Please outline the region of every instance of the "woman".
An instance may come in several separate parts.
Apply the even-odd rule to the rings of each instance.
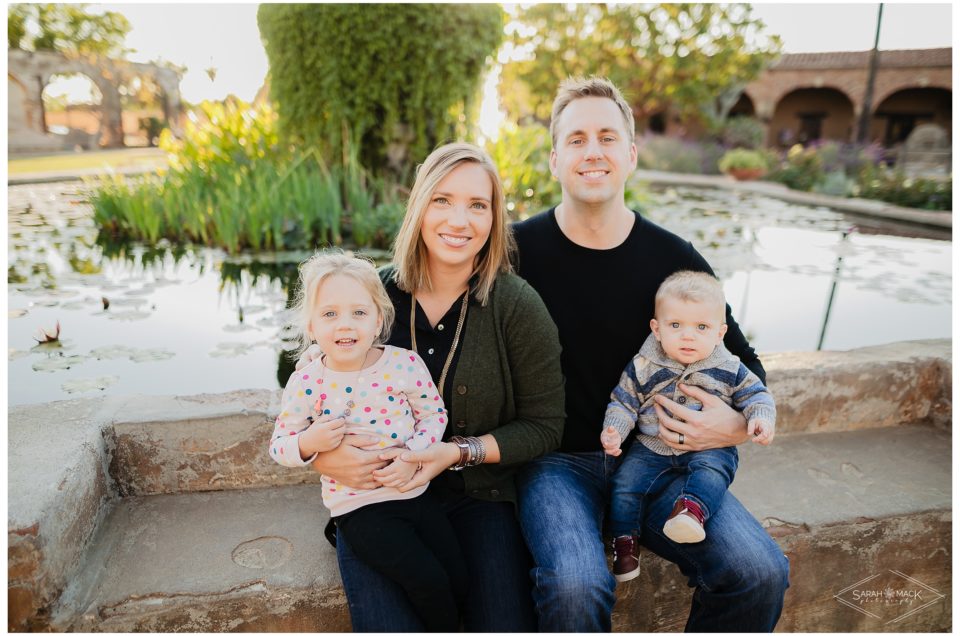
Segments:
[[[422,463],[422,468],[403,489],[413,489],[432,480],[430,488],[441,501],[461,544],[471,584],[463,621],[466,632],[537,631],[531,596],[530,559],[515,516],[514,472],[520,465],[558,447],[562,436],[564,396],[557,331],[538,294],[510,271],[509,254],[512,245],[500,179],[488,154],[471,144],[453,143],[436,149],[419,168],[402,226],[395,241],[393,263],[380,272],[397,313],[388,344],[416,350],[424,359],[450,413],[444,441],[419,452],[405,452],[403,460]],[[347,543],[338,534],[337,553],[354,631],[424,631],[401,589],[359,561]],[[374,440],[350,435],[337,449],[321,454],[311,466],[349,487],[377,488],[380,469],[386,464],[376,452],[360,449]]]

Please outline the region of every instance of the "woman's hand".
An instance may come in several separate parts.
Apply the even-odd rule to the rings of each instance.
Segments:
[[[379,458],[391,460],[387,466],[374,472],[374,478],[383,486],[398,488],[410,481],[418,470],[418,461],[406,462],[401,459],[401,455],[408,450],[405,448],[392,448],[380,453]]]
[[[318,344],[311,344],[300,357],[295,364],[295,370],[299,370],[321,356],[322,352]]]
[[[460,449],[453,443],[443,442],[433,444],[424,450],[418,451],[403,450],[398,459],[411,464],[415,467],[422,463],[422,468],[416,471],[412,478],[405,484],[399,487],[400,492],[407,492],[426,484],[444,470],[456,463],[460,457]],[[389,453],[385,452],[380,455],[381,459]]]
[[[709,393],[698,387],[680,384],[678,388],[685,394],[702,402],[702,411],[695,411],[681,405],[661,395],[654,396],[655,403],[654,407],[660,422],[659,436],[661,440],[670,447],[678,450],[695,451],[734,446],[744,442],[748,439],[746,421],[742,414],[733,409],[718,397]],[[683,435],[683,444],[679,443],[680,435]],[[674,417],[669,416],[665,409],[669,410]]]
[[[364,447],[377,443],[379,439],[375,436],[367,435],[346,435],[341,443],[336,449],[322,453],[310,464],[313,469],[351,488],[372,489],[380,487],[379,483],[374,479],[373,472],[386,466],[388,462],[379,458],[380,450],[364,450]]]

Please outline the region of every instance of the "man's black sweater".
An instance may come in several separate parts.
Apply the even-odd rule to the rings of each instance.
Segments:
[[[631,233],[622,244],[607,250],[591,249],[575,244],[564,235],[557,222],[553,208],[512,226],[518,246],[517,272],[539,293],[557,326],[562,347],[561,362],[566,384],[566,419],[561,452],[601,451],[599,436],[610,395],[625,367],[651,332],[649,322],[654,316],[654,299],[658,287],[667,276],[679,270],[695,270],[714,274],[709,265],[689,242],[645,219],[637,213]],[[727,304],[726,317],[728,328],[724,341],[727,348],[765,382],[765,374],[759,360],[735,321]]]

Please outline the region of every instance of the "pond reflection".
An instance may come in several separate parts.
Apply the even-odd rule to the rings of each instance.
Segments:
[[[165,244],[154,247],[115,243],[98,236],[89,207],[81,202],[83,184],[63,183],[8,187],[8,343],[9,397],[12,405],[103,394],[190,394],[283,386],[293,366],[286,353],[294,347],[287,325],[298,263],[309,255],[308,251],[231,257],[216,249]],[[841,349],[901,340],[950,336],[951,233],[892,226],[823,209],[793,205],[755,194],[681,188],[653,189],[645,215],[692,241],[720,275],[735,316],[759,351]],[[32,336],[41,328],[52,330],[60,322],[61,341],[39,346]],[[389,255],[377,252],[368,254],[381,262]]]

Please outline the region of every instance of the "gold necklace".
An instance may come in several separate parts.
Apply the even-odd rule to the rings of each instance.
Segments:
[[[442,398],[446,376],[450,366],[457,347],[466,316],[469,294],[469,288],[464,294],[454,338],[451,348],[444,364],[438,385],[439,392]],[[414,352],[418,352],[417,347],[415,331],[415,317],[416,301],[415,294],[411,293],[411,304],[410,329],[412,348]]]

